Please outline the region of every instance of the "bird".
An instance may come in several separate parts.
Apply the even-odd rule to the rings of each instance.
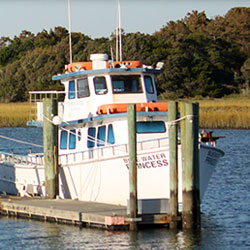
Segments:
[[[225,136],[215,136],[211,135],[213,134],[213,131],[209,131],[208,133],[205,129],[203,129],[200,135],[201,135],[201,142],[207,143],[211,143],[211,145],[215,147],[216,145],[216,141],[221,138],[225,138]]]

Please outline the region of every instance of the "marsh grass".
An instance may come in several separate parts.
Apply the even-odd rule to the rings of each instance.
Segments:
[[[237,97],[233,98],[228,98],[209,100],[199,100],[200,112],[200,128],[207,128],[238,129],[250,129],[250,97]],[[31,107],[29,103],[0,103],[0,127],[26,127],[26,122],[30,120],[30,115]],[[193,102],[198,102],[195,100],[190,100]]]
[[[235,98],[231,99],[206,100],[199,101],[200,111],[200,127],[205,128],[209,128],[238,129],[250,129],[250,98]]]
[[[29,119],[31,107],[29,103],[0,103],[0,127],[25,127],[26,125],[26,123]]]

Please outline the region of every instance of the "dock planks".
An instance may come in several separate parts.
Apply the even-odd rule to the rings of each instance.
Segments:
[[[33,198],[27,198],[11,196],[2,196],[0,199],[0,213],[3,215],[9,215],[19,217],[26,217],[32,219],[37,219],[47,221],[51,221],[76,225],[94,227],[99,227],[112,230],[129,230],[129,224],[134,221],[127,214],[127,206],[122,206],[102,203],[78,201],[79,200],[57,199]],[[165,214],[152,214],[150,215],[141,215],[135,220],[142,225],[153,225],[157,224],[164,225],[168,225],[169,221],[169,215]]]

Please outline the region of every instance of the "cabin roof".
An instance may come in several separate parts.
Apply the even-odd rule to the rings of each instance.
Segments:
[[[75,125],[83,123],[88,123],[90,122],[103,120],[109,118],[113,118],[126,117],[127,115],[127,113],[116,113],[114,114],[107,114],[99,115],[82,119],[63,122],[60,125],[60,127],[64,127],[70,125]],[[136,115],[139,116],[145,116],[149,117],[156,116],[166,116],[168,115],[168,111],[151,111],[147,112],[137,112]],[[28,121],[27,124],[27,126],[39,127],[43,127],[43,122],[41,121]]]
[[[52,77],[52,80],[60,80],[77,77],[82,76],[99,74],[104,73],[123,73],[127,72],[136,73],[145,73],[158,74],[162,72],[162,70],[155,69],[141,68],[103,68],[105,69],[89,70],[81,71],[69,73],[59,74],[61,75],[56,75]]]

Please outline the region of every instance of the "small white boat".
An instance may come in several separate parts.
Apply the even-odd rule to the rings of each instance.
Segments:
[[[128,130],[126,109],[128,103],[136,103],[137,117],[137,156],[138,178],[138,199],[163,204],[156,212],[164,212],[164,205],[170,196],[169,163],[168,116],[168,108],[167,103],[158,102],[155,80],[155,75],[162,71],[157,68],[148,67],[137,61],[122,61],[118,62],[108,61],[107,54],[94,54],[90,56],[91,62],[85,62],[73,63],[66,66],[66,73],[54,76],[52,80],[60,80],[65,87],[64,96],[64,101],[58,104],[59,111],[58,116],[60,121],[59,130],[59,175],[60,197],[65,198],[108,203],[114,204],[127,205],[129,197],[128,144]],[[0,169],[0,190],[10,194],[19,194],[45,195],[45,173],[43,155],[30,154],[26,158],[10,157],[2,154]],[[214,169],[224,152],[218,148],[200,143],[200,193],[202,198]],[[47,94],[62,94],[62,92],[51,91],[29,92],[37,102],[36,120],[32,121],[29,125],[38,125],[43,123],[43,104],[37,96]],[[179,201],[182,201],[181,186],[181,174],[179,174]],[[179,159],[179,173],[181,173],[181,159]]]

